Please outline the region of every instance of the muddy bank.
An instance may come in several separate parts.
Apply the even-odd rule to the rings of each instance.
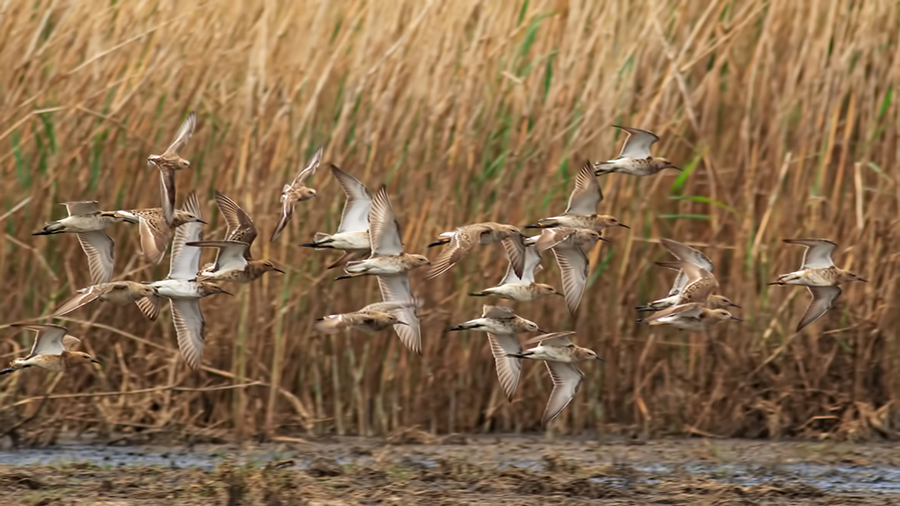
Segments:
[[[900,501],[900,458],[890,444],[784,443],[721,440],[662,440],[636,445],[628,441],[597,442],[579,439],[545,440],[543,436],[485,437],[452,436],[436,439],[424,434],[389,441],[371,438],[335,438],[299,443],[252,446],[212,445],[187,448],[149,446],[117,447],[69,444],[52,448],[0,451],[0,504],[166,504],[407,504],[411,501],[432,504],[891,504]]]

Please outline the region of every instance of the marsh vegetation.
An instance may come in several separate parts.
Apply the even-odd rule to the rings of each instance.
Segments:
[[[220,236],[225,226],[211,204],[214,190],[225,192],[248,211],[266,237],[278,219],[280,189],[321,143],[327,159],[374,188],[385,182],[402,224],[407,251],[421,254],[438,233],[461,224],[488,220],[522,225],[563,210],[579,156],[600,160],[615,156],[622,139],[611,123],[647,127],[662,137],[654,149],[685,169],[649,178],[603,175],[603,209],[633,228],[618,230],[592,252],[590,281],[576,317],[549,298],[516,308],[518,313],[549,330],[577,330],[580,344],[597,351],[607,363],[588,369],[579,395],[556,422],[559,431],[600,430],[642,435],[689,434],[778,438],[786,436],[853,438],[896,436],[900,314],[894,306],[898,284],[898,108],[896,100],[898,8],[887,2],[673,1],[368,2],[353,0],[325,2],[39,2],[11,2],[0,8],[0,176],[0,260],[2,324],[43,316],[90,281],[82,252],[72,237],[32,238],[29,234],[62,212],[57,202],[97,199],[105,210],[158,207],[157,172],[145,160],[169,142],[172,130],[190,109],[198,111],[198,127],[186,154],[193,164],[178,185],[198,192],[208,220],[207,237]],[[181,361],[169,317],[147,323],[134,308],[100,304],[61,320],[104,367],[68,374],[15,374],[0,382],[0,427],[13,428],[20,441],[50,442],[61,432],[80,431],[116,438],[174,435],[189,439],[297,436],[308,433],[384,434],[415,426],[432,433],[536,430],[550,387],[541,366],[525,367],[517,399],[508,404],[495,379],[491,355],[483,335],[447,335],[446,326],[478,316],[482,302],[465,295],[500,280],[506,267],[501,252],[484,248],[429,283],[413,275],[413,289],[422,296],[423,356],[410,355],[393,334],[314,336],[315,317],[353,310],[379,299],[374,279],[340,286],[326,267],[337,255],[298,248],[318,231],[335,230],[343,199],[336,182],[323,170],[313,180],[320,196],[300,204],[278,242],[254,246],[288,272],[239,289],[237,295],[202,301],[209,332],[201,371],[192,371]],[[741,306],[744,323],[723,325],[706,335],[635,326],[633,307],[666,293],[672,274],[652,264],[666,255],[654,240],[670,236],[703,250],[714,262],[722,289]],[[846,289],[837,307],[799,335],[792,331],[807,302],[805,289],[769,289],[765,284],[799,264],[800,252],[781,243],[782,237],[827,237],[839,243],[836,261],[871,281]],[[164,278],[168,266],[144,264],[135,227],[110,229],[117,245],[117,276],[144,281]],[[3,327],[0,359],[20,355],[31,338]],[[559,286],[557,269],[549,261],[539,280]]]

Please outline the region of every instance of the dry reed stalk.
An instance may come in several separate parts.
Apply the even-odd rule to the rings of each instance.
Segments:
[[[206,237],[220,237],[222,221],[210,203],[214,189],[239,199],[266,238],[277,218],[279,191],[319,144],[326,144],[326,157],[374,188],[387,183],[410,252],[435,254],[424,247],[436,234],[467,222],[493,220],[522,225],[563,207],[575,170],[575,153],[597,159],[614,157],[623,141],[611,123],[649,127],[663,138],[654,150],[681,164],[686,172],[639,180],[611,174],[600,179],[607,197],[600,209],[634,228],[607,234],[613,242],[594,251],[591,282],[575,318],[553,299],[516,307],[518,312],[552,330],[575,329],[582,343],[606,355],[606,365],[587,368],[583,390],[557,423],[575,432],[610,423],[656,432],[678,427],[697,434],[762,436],[836,434],[897,402],[897,312],[892,310],[898,278],[898,108],[893,89],[900,63],[893,41],[900,15],[890,3],[653,2],[394,2],[375,9],[367,2],[208,2],[196,5],[161,0],[142,3],[11,3],[0,15],[1,102],[0,275],[4,281],[2,323],[37,318],[88,281],[83,255],[73,237],[32,238],[27,234],[61,213],[55,202],[96,198],[104,208],[157,207],[156,174],[143,160],[166,143],[186,110],[197,109],[201,123],[186,152],[194,168],[178,176],[179,195],[197,189],[211,224]],[[492,360],[479,336],[445,336],[444,327],[479,313],[481,304],[464,293],[499,281],[506,266],[498,248],[482,248],[445,275],[426,283],[414,272],[412,290],[423,299],[424,357],[410,356],[390,332],[330,341],[311,335],[314,317],[363,307],[381,297],[372,279],[332,285],[331,253],[297,249],[297,243],[336,228],[343,196],[325,169],[311,180],[321,195],[297,208],[292,224],[275,245],[261,240],[254,250],[288,268],[290,275],[245,288],[238,301],[225,297],[202,301],[209,334],[202,372],[188,372],[178,354],[168,309],[153,323],[142,320],[132,307],[105,306],[73,330],[104,363],[102,372],[78,371],[61,388],[70,393],[116,390],[144,392],[92,404],[76,398],[54,400],[55,417],[44,411],[35,420],[40,436],[102,424],[110,428],[172,425],[197,434],[281,434],[298,425],[319,432],[389,433],[415,424],[436,431],[535,430],[551,386],[542,368],[527,363],[516,403],[498,402]],[[672,275],[651,264],[667,255],[653,241],[663,236],[699,244],[715,263],[722,291],[743,306],[744,324],[725,324],[691,341],[668,329],[634,327],[632,307],[667,291]],[[869,286],[847,286],[837,307],[798,337],[792,331],[807,301],[801,289],[767,289],[764,283],[799,264],[800,252],[779,243],[781,238],[807,235],[831,237],[842,245],[835,259],[870,278]],[[136,228],[123,225],[109,229],[117,244],[117,269],[140,280],[161,279],[167,263],[142,270]],[[0,384],[4,403],[44,395],[47,379],[23,373]],[[206,389],[216,377],[265,383],[265,388],[215,392],[149,391],[163,385]],[[4,330],[0,356],[20,350],[29,338]],[[547,261],[540,280],[558,285],[558,269]]]

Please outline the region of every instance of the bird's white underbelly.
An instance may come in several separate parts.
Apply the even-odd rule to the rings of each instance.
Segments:
[[[492,288],[486,291],[495,295],[517,301],[530,301],[534,300],[536,296],[536,292],[530,289],[531,284],[519,283],[509,283]]]
[[[57,222],[65,227],[66,232],[80,233],[84,233],[103,230],[107,227],[108,223],[94,216],[70,216]]]
[[[539,346],[532,349],[533,354],[529,358],[560,362],[573,362],[571,354],[567,353],[568,349],[555,346]]]
[[[371,248],[367,231],[354,231],[352,232],[341,232],[330,236],[331,241],[328,245],[336,249],[347,250],[365,250]]]
[[[345,270],[351,273],[364,273],[376,275],[388,275],[404,273],[410,270],[403,264],[401,256],[383,256],[367,259],[348,265]]]
[[[676,315],[671,317],[665,317],[660,319],[659,321],[670,325],[680,329],[691,331],[701,331],[705,329],[704,324],[699,319],[693,318],[678,318]]]
[[[482,318],[473,321],[481,325],[474,330],[476,330],[498,334],[507,334],[514,333],[510,325],[503,321],[487,318]]]
[[[185,280],[167,279],[151,283],[151,286],[156,287],[160,296],[176,299],[179,298],[197,298],[197,290],[196,283],[191,280]]]

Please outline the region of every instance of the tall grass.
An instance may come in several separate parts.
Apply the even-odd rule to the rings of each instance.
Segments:
[[[406,250],[421,253],[437,233],[468,222],[493,220],[521,225],[563,209],[579,157],[613,158],[623,139],[610,123],[648,127],[662,137],[653,149],[686,169],[649,178],[603,176],[604,211],[633,227],[608,233],[612,242],[593,251],[590,284],[576,318],[556,299],[516,305],[517,312],[549,330],[575,329],[579,341],[607,358],[606,365],[586,365],[583,388],[556,424],[569,431],[602,428],[654,434],[685,433],[750,436],[894,434],[900,370],[898,236],[897,135],[898,8],[886,2],[671,1],[369,2],[67,1],[6,2],[0,9],[0,170],[4,180],[0,203],[0,322],[9,323],[43,315],[88,281],[85,259],[73,236],[32,237],[28,234],[62,213],[56,202],[96,198],[107,209],[159,206],[156,173],[144,160],[166,147],[186,111],[197,109],[200,125],[185,152],[194,169],[177,176],[179,196],[196,189],[210,223],[205,237],[221,237],[225,225],[212,204],[213,190],[225,192],[250,212],[261,232],[253,254],[278,261],[288,272],[201,302],[208,329],[203,371],[191,372],[180,359],[168,310],[152,324],[133,308],[101,305],[72,314],[66,324],[105,365],[96,371],[81,369],[63,378],[28,370],[0,382],[0,419],[11,424],[36,414],[28,426],[45,439],[62,430],[150,433],[184,431],[193,437],[282,436],[306,431],[375,434],[416,426],[429,431],[536,430],[551,384],[541,364],[527,364],[515,403],[502,398],[484,335],[444,333],[445,326],[479,315],[481,303],[465,293],[496,284],[506,267],[499,248],[485,247],[433,282],[413,273],[413,290],[422,297],[423,357],[410,354],[393,334],[315,337],[311,324],[321,315],[352,310],[379,299],[375,280],[333,281],[332,254],[298,248],[317,231],[334,231],[344,197],[326,169],[311,180],[320,197],[299,205],[291,225],[275,244],[265,241],[279,216],[279,191],[321,143],[329,160],[376,189],[386,183],[403,228]],[[714,260],[722,292],[743,306],[744,323],[724,323],[705,336],[635,325],[632,307],[666,292],[672,276],[652,263],[666,256],[655,240],[667,236],[698,246]],[[805,332],[792,332],[809,298],[802,288],[767,287],[766,282],[799,266],[802,251],[779,240],[799,236],[827,237],[841,243],[834,260],[871,281],[847,285],[838,306]],[[117,273],[132,280],[160,279],[168,267],[142,264],[136,227],[111,227],[117,246]],[[30,336],[5,329],[0,346],[4,361],[29,347]],[[541,280],[560,287],[557,270],[548,259]],[[131,394],[41,399],[45,395],[106,393]]]

